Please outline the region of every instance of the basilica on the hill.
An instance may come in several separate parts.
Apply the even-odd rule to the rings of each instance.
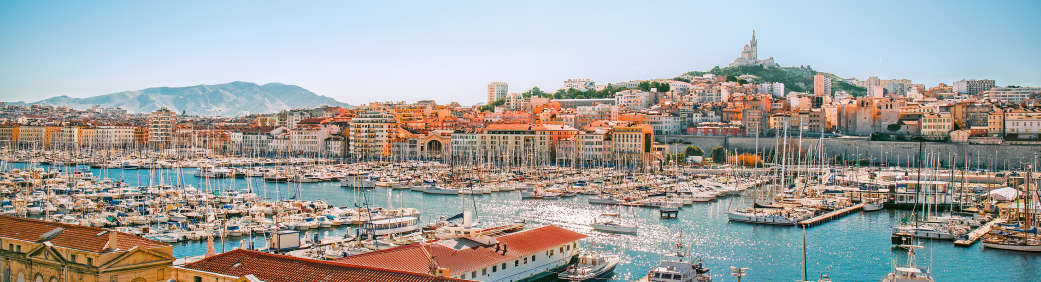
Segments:
[[[737,58],[729,65],[730,67],[751,65],[754,66],[758,65],[771,66],[778,66],[774,61],[773,57],[763,60],[757,60],[757,43],[755,37],[755,33],[753,29],[753,34],[750,43],[745,45],[741,55]]]

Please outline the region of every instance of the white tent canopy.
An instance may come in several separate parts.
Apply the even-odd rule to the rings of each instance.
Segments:
[[[1012,201],[1018,198],[1018,190],[1010,187],[1005,187],[1007,188],[1002,188],[993,190],[988,193],[988,195],[991,199],[999,201]]]

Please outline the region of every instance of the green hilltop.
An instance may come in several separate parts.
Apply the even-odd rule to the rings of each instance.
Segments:
[[[737,81],[737,77],[745,75],[750,75],[756,77],[752,83],[770,83],[779,82],[784,84],[786,93],[791,92],[812,92],[813,88],[813,78],[818,72],[809,66],[791,67],[751,66],[721,67],[717,66],[708,71],[690,71],[683,75],[698,76],[710,73],[719,76],[723,76],[732,81]],[[841,78],[833,74],[824,73],[832,79],[832,92],[845,91],[854,96],[864,96],[867,89],[847,83]]]

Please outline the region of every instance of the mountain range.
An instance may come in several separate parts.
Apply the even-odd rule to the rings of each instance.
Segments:
[[[14,105],[28,105],[37,104],[41,105],[64,106],[79,110],[88,109],[96,105],[103,107],[118,107],[126,110],[130,113],[148,113],[163,107],[178,113],[183,112],[196,115],[213,115],[218,113],[223,116],[237,116],[247,112],[253,114],[273,113],[296,108],[312,108],[324,105],[354,108],[350,104],[339,102],[332,98],[316,94],[299,86],[274,83],[259,85],[254,83],[237,81],[229,83],[214,85],[201,85],[185,87],[158,87],[132,91],[127,91],[85,98],[74,98],[66,96],[53,97],[33,103],[19,102],[7,103]]]

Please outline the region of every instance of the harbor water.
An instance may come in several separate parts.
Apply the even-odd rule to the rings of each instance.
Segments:
[[[432,222],[439,216],[449,217],[465,210],[475,210],[481,225],[486,227],[508,224],[518,219],[526,220],[531,226],[553,224],[588,235],[584,246],[622,254],[622,262],[608,281],[634,281],[671,251],[673,242],[682,241],[711,269],[716,281],[737,281],[730,274],[730,266],[751,268],[743,281],[796,281],[801,278],[803,229],[789,226],[770,226],[728,222],[725,212],[732,208],[749,206],[738,197],[725,198],[713,202],[682,207],[676,219],[661,219],[656,208],[589,205],[585,196],[547,200],[522,200],[519,192],[504,192],[481,195],[435,195],[412,191],[379,188],[360,191],[341,187],[335,182],[311,183],[266,183],[258,178],[230,179],[201,179],[194,176],[195,168],[152,170],[91,169],[96,177],[107,177],[134,186],[162,183],[176,185],[192,185],[202,190],[240,190],[252,188],[260,197],[278,201],[296,195],[299,200],[323,200],[335,206],[352,207],[359,202],[373,207],[396,208],[415,208],[423,212],[421,219],[424,223]],[[805,230],[808,278],[813,281],[824,272],[835,281],[877,281],[890,272],[893,259],[906,262],[906,252],[890,248],[891,226],[910,216],[910,210],[886,210],[875,212],[858,212]],[[1041,281],[1041,254],[985,249],[979,244],[969,247],[956,247],[949,241],[922,241],[926,248],[917,255],[918,265],[933,269],[936,281]],[[588,224],[603,213],[619,213],[621,222],[638,224],[639,232],[635,235],[612,234],[593,231]],[[174,244],[174,256],[179,257],[203,255],[208,248],[205,241]],[[219,239],[214,239],[217,252],[234,249],[250,237],[228,239],[226,248]],[[343,236],[347,228],[318,229],[319,237]],[[263,245],[262,238],[253,238],[257,246]],[[16,163],[10,167],[19,168],[25,165]]]

